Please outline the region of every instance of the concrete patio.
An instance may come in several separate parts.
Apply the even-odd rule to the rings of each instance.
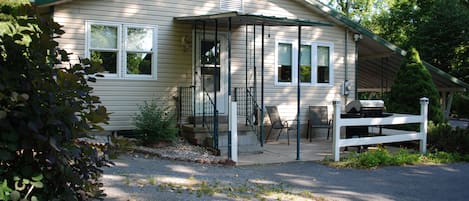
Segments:
[[[269,142],[262,147],[263,153],[251,154],[240,154],[238,158],[238,163],[236,164],[242,166],[247,165],[255,165],[270,164],[291,162],[298,161],[296,159],[297,149],[296,140],[290,141],[290,145],[288,145],[286,139],[280,139],[279,141],[273,142]],[[312,142],[310,142],[306,139],[302,139],[300,147],[300,161],[318,161],[322,160],[327,156],[331,156],[332,146],[332,141],[323,139],[312,139]]]

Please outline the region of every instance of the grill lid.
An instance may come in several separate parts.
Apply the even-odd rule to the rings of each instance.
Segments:
[[[361,110],[376,110],[383,111],[384,109],[384,101],[382,100],[354,100],[347,104],[345,109],[347,113],[359,113],[363,111]]]

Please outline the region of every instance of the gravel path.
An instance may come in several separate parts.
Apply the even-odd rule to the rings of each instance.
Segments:
[[[428,201],[435,200],[466,200],[469,196],[469,163],[460,163],[444,165],[424,166],[389,167],[372,170],[350,169],[337,169],[328,167],[312,162],[301,162],[256,166],[232,167],[165,160],[154,158],[145,158],[141,155],[124,155],[115,160],[115,166],[104,169],[103,179],[105,190],[108,196],[105,200],[113,201],[142,200],[257,200],[382,200],[398,200],[405,201],[424,200]]]

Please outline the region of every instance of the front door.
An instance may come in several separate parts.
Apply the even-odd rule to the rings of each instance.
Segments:
[[[225,33],[218,33],[217,38],[217,42],[215,42],[215,34],[212,32],[209,33],[197,32],[196,41],[196,56],[195,74],[197,94],[198,101],[201,102],[204,100],[204,91],[208,94],[213,101],[215,101],[215,93],[217,96],[217,108],[220,114],[226,114],[227,110],[227,84],[228,86],[227,79],[228,75],[227,68],[227,42]],[[197,113],[202,113],[202,106],[197,106]]]

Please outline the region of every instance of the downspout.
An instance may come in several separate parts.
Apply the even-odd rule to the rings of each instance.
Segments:
[[[359,44],[359,40],[362,39],[362,35],[359,33],[354,33],[353,40],[354,38],[355,44],[355,87],[355,94],[354,92],[355,100],[359,99],[358,98],[358,73],[359,63],[358,58]]]
[[[344,98],[344,105],[348,104],[347,103],[347,101],[348,93],[345,93],[346,89],[345,88],[348,83],[348,38],[349,30],[346,26],[345,33],[345,42],[344,49],[345,47],[344,60],[345,69],[344,76],[343,88],[344,94],[343,92]],[[350,19],[349,14],[349,12],[350,4],[348,0],[346,2],[346,8],[345,12],[347,19]]]
[[[344,105],[348,104],[347,103],[347,99],[348,95],[349,94],[345,93],[345,86],[348,81],[348,36],[349,30],[350,29],[346,28],[345,33],[345,43],[344,63],[345,67],[344,74],[344,80],[343,84],[344,90],[343,88],[344,94],[343,92],[344,98]],[[347,11],[347,15],[348,17],[348,13]]]

